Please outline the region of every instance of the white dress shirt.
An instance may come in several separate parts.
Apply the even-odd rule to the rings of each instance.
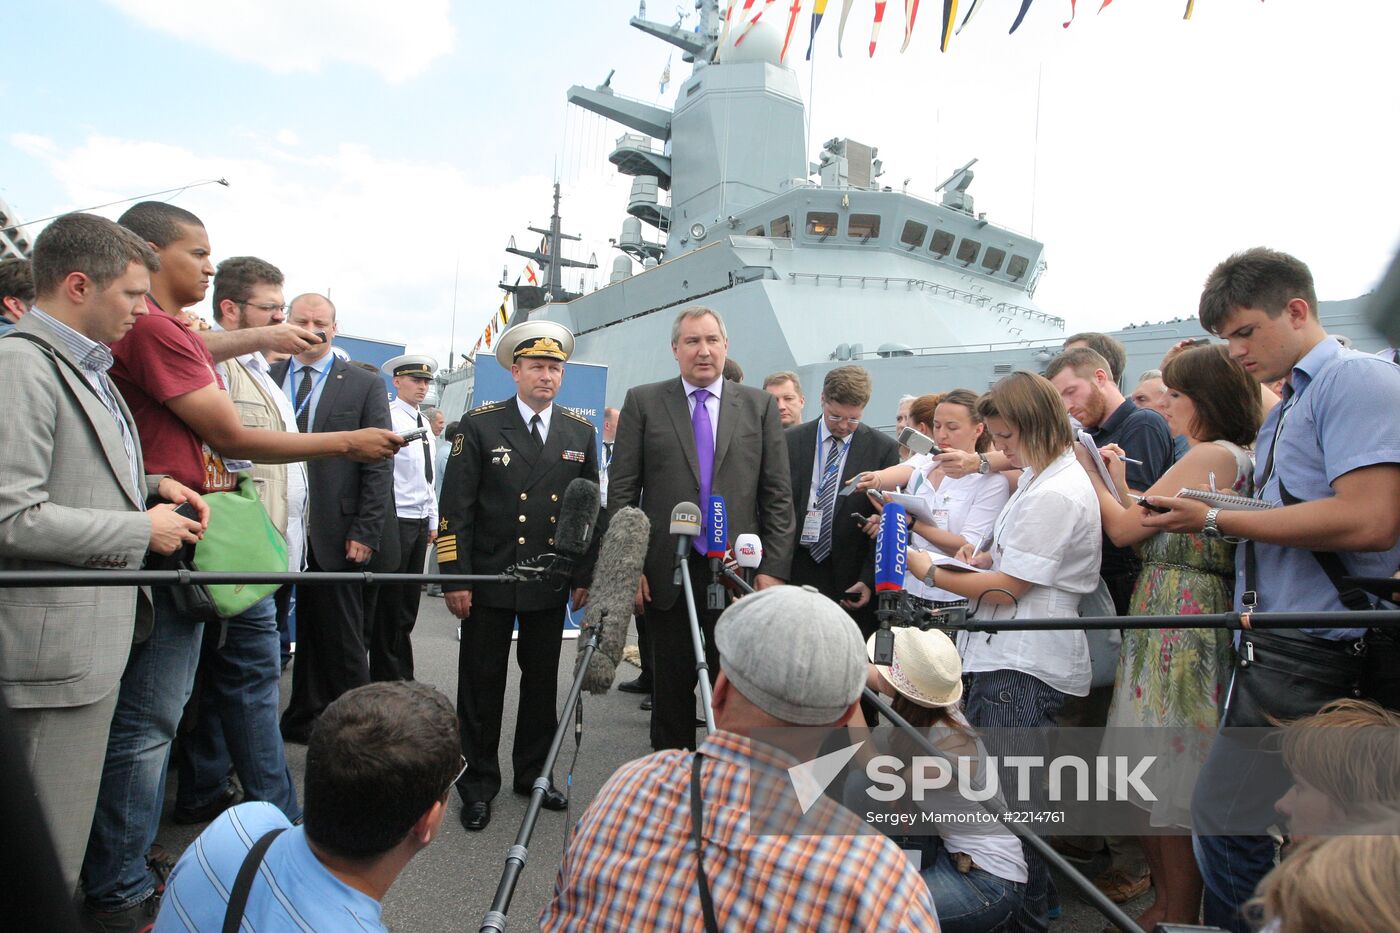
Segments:
[[[540,418],[540,434],[542,442],[547,442],[554,407],[552,403],[538,414]],[[517,396],[516,400],[519,412],[525,424],[526,433],[531,433],[531,421],[537,414]]]
[[[916,495],[925,501],[942,529],[960,537],[975,548],[991,530],[1011,495],[1008,481],[1004,474],[994,471],[984,474],[972,473],[956,478],[944,477],[936,488],[929,480],[926,472],[933,458],[929,458],[922,468],[916,468],[905,488],[907,494]],[[911,573],[906,575],[905,589],[916,596],[942,602],[961,600],[959,595],[937,587],[930,587]],[[910,547],[941,554],[942,550],[917,533],[911,532]]]
[[[400,519],[428,519],[430,532],[436,530],[438,511],[435,491],[427,479],[425,465],[432,441],[430,428],[428,437],[407,444],[394,456],[394,491],[397,514]],[[392,430],[400,435],[420,427],[428,428],[427,420],[421,418],[420,410],[396,397],[389,405]]]
[[[1101,520],[1097,497],[1086,473],[1080,468],[1072,450],[1066,450],[1040,474],[1026,470],[1016,490],[994,525],[993,569],[1032,584],[1015,606],[984,603],[975,615],[980,621],[1013,618],[1078,618],[1079,599],[1097,588],[1102,554]],[[961,632],[957,639],[965,673],[1012,669],[1030,674],[1066,695],[1087,696],[1092,678],[1087,638],[1081,628],[1057,630],[988,633]]]
[[[686,394],[687,406],[693,420],[695,408],[695,400],[694,393],[697,389],[704,388],[710,393],[710,397],[706,400],[706,408],[709,415],[712,435],[712,439],[717,438],[717,432],[721,406],[720,401],[724,379],[721,377],[708,386],[697,386],[682,378],[683,387]]]

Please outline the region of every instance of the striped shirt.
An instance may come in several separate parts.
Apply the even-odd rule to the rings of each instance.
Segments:
[[[929,890],[904,853],[888,838],[871,832],[854,814],[823,797],[808,815],[823,827],[823,835],[759,835],[749,831],[750,788],[753,778],[788,781],[786,769],[795,762],[733,733],[718,732],[701,744],[702,762],[704,863],[721,930],[821,930],[938,931]],[[696,854],[691,835],[690,780],[692,753],[668,749],[625,764],[608,780],[582,818],[559,871],[552,900],[541,916],[541,930],[703,930],[703,913],[697,887]]]
[[[216,818],[182,854],[167,883],[155,927],[156,933],[215,931],[221,929],[232,887],[250,847],[269,830],[285,828],[269,847],[248,896],[242,931],[295,931],[299,933],[323,933],[327,931],[387,931],[380,919],[380,904],[369,895],[352,888],[331,874],[311,851],[302,826],[291,827],[285,815],[272,803],[252,802],[233,807]]]
[[[114,364],[113,354],[106,345],[96,342],[34,306],[29,312],[50,329],[63,345],[69,357],[77,363],[85,378],[103,402],[119,428],[130,469],[134,492],[139,500],[144,500],[145,485],[144,479],[138,470],[137,442],[131,428],[121,411],[117,390],[107,373]]]

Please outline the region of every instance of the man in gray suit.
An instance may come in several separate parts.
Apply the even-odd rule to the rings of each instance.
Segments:
[[[641,505],[651,522],[650,543],[637,599],[637,614],[646,613],[655,694],[650,737],[654,749],[695,747],[693,693],[697,680],[687,612],[680,586],[674,581],[675,545],[669,533],[671,508],[684,500],[700,504],[702,513],[711,494],[725,498],[730,537],[754,532],[766,549],[754,583],[759,588],[781,584],[789,575],[794,534],[794,517],[787,447],[776,402],[767,392],[723,379],[722,373],[729,343],[722,319],[711,308],[693,307],[680,312],[673,325],[671,347],[680,369],[679,378],[633,388],[627,393],[619,419],[613,458],[609,467],[609,510]],[[712,636],[717,613],[704,610],[701,595],[699,611],[712,679],[719,669]],[[711,578],[707,563],[693,549],[689,563],[696,593],[703,593]]]
[[[144,301],[157,256],[140,238],[103,218],[70,213],[51,223],[35,241],[33,266],[38,295],[35,306],[0,343],[0,433],[0,569],[33,571],[71,568],[139,570],[148,549],[164,555],[201,536],[208,511],[199,495],[167,476],[146,476],[136,429],[128,408],[106,373],[113,360],[106,344],[119,340],[147,310]],[[0,688],[10,706],[68,884],[75,885],[91,825],[118,688],[139,618],[147,631],[151,623],[150,599],[136,587],[52,587],[0,588]],[[189,502],[201,518],[195,522],[173,511]],[[150,494],[168,501],[145,509]]]

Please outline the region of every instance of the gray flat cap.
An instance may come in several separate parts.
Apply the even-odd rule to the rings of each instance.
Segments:
[[[858,627],[847,613],[812,587],[778,586],[742,598],[726,610],[717,621],[715,636],[724,674],[745,697],[768,714],[785,722],[804,725],[826,725],[836,722],[861,694],[867,671],[864,648]]]

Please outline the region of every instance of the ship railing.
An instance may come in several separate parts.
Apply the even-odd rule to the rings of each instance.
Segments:
[[[902,288],[907,291],[918,290],[964,302],[996,313],[1000,316],[1033,320],[1063,329],[1065,324],[1063,319],[1040,310],[1005,301],[995,301],[991,296],[967,291],[940,283],[917,278],[828,273],[788,272],[789,280],[795,284],[801,279],[810,279],[817,287],[827,282],[837,287],[876,288],[888,291]]]
[[[1042,339],[1033,339],[1027,338],[1014,341],[990,342],[971,344],[966,343],[920,347],[909,347],[901,346],[896,350],[865,350],[851,354],[850,359],[854,361],[907,357],[916,357],[985,352],[1003,352],[1033,350],[1043,347],[1059,349],[1060,340],[1056,338]]]
[[[635,149],[657,155],[664,154],[663,148],[657,144],[653,138],[645,134],[633,133],[625,133],[616,140],[615,150],[627,149]]]

